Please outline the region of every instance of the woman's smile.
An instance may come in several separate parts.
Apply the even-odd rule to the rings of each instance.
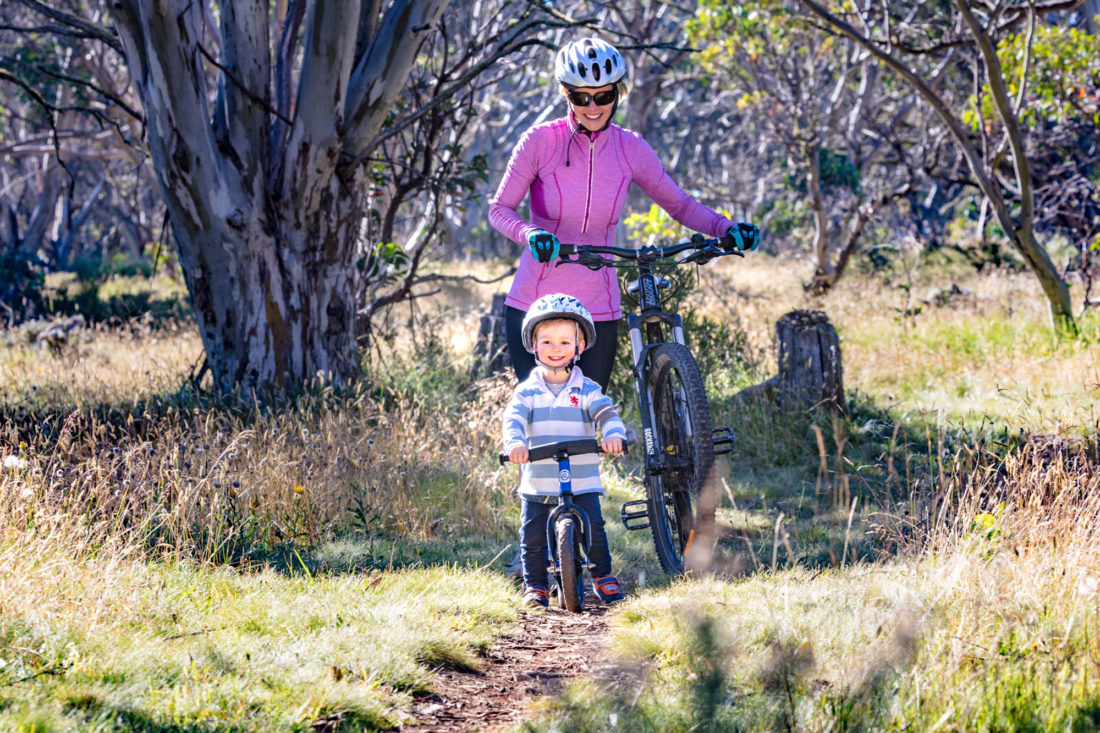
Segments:
[[[611,116],[617,96],[614,92],[616,88],[612,83],[601,87],[586,87],[568,90],[565,94],[569,102],[574,115],[578,122],[589,131],[599,131],[605,127]]]

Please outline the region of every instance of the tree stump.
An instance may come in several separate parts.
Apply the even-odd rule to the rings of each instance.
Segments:
[[[511,365],[508,353],[504,322],[505,302],[505,293],[498,293],[493,296],[490,312],[481,316],[478,335],[474,349],[474,358],[470,373],[473,378],[488,376],[507,370]]]
[[[784,315],[777,320],[778,362],[778,375],[761,384],[744,389],[738,396],[743,399],[763,398],[773,400],[785,409],[794,409],[801,406],[825,407],[847,413],[847,406],[843,390],[841,355],[837,333],[823,311],[795,310]]]

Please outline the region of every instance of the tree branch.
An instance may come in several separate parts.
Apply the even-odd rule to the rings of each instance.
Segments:
[[[42,15],[48,17],[64,25],[77,30],[86,37],[101,41],[121,55],[123,52],[123,47],[116,33],[100,27],[81,18],[52,8],[36,0],[18,0],[21,4]]]
[[[362,145],[357,151],[353,150],[348,151],[350,156],[342,166],[346,169],[351,169],[363,163],[377,146],[393,136],[398,134],[467,87],[474,79],[499,60],[528,46],[544,44],[539,38],[527,38],[521,41],[514,40],[544,28],[565,28],[588,25],[592,21],[587,19],[582,21],[561,21],[539,20],[529,21],[511,30],[506,39],[493,53],[472,66],[452,83],[419,107],[416,112],[400,120]]]
[[[75,85],[87,87],[100,96],[110,101],[139,122],[144,122],[144,117],[142,113],[131,106],[119,96],[89,81],[65,74],[43,66],[35,66],[36,70],[59,80],[68,82]]]
[[[56,122],[54,115],[63,109],[54,106],[47,101],[34,89],[28,84],[0,67],[0,80],[7,80],[22,88],[34,101],[46,110],[46,118],[50,128],[54,154],[58,162],[68,175],[71,181],[75,179],[73,172],[66,163],[62,155]]]
[[[203,57],[212,65],[218,69],[241,91],[254,103],[264,109],[269,113],[290,125],[293,121],[286,117],[273,107],[263,98],[248,89],[233,71],[222,64],[211,54],[210,54],[201,43],[198,48]]]

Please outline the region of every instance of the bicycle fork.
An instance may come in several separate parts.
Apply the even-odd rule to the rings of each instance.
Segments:
[[[568,455],[555,456],[559,469],[559,503],[548,517],[546,529],[550,560],[548,571],[561,584],[561,562],[557,552],[556,529],[558,519],[567,514],[574,518],[575,525],[580,533],[580,541],[576,543],[580,568],[584,570],[590,570],[595,566],[588,558],[591,545],[591,523],[586,513],[572,502],[573,497],[570,466]]]
[[[664,472],[664,458],[656,440],[652,399],[647,381],[649,352],[664,343],[643,343],[642,330],[643,323],[660,323],[671,330],[674,343],[686,346],[681,317],[677,314],[664,313],[656,304],[655,293],[647,293],[645,286],[646,282],[643,278],[639,286],[642,291],[642,311],[640,315],[627,315],[627,321],[633,359],[632,361],[636,392],[638,399],[642,424],[642,435],[645,453],[645,473],[647,478]],[[644,530],[650,527],[648,499],[641,499],[626,502],[621,506],[620,519],[627,530]],[[714,455],[723,455],[732,452],[734,438],[731,428],[724,426],[711,428]],[[655,288],[668,287],[663,283],[658,283]],[[690,422],[686,427],[690,433]]]

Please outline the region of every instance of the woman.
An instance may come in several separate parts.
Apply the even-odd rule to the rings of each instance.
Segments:
[[[614,47],[598,38],[586,38],[566,44],[555,56],[555,74],[568,105],[566,117],[528,129],[516,147],[488,211],[491,224],[504,235],[530,249],[521,255],[519,267],[506,301],[505,323],[510,357],[518,379],[523,382],[534,367],[534,359],[523,346],[521,334],[524,315],[531,303],[547,293],[566,293],[581,300],[596,322],[595,346],[581,355],[581,371],[607,389],[618,340],[616,328],[621,317],[619,284],[613,269],[592,270],[577,266],[555,266],[561,241],[578,245],[612,245],[630,184],[634,183],[682,225],[711,237],[724,237],[725,246],[754,250],[760,241],[756,225],[734,223],[691,198],[670,179],[651,147],[637,134],[610,123],[618,104],[627,92],[625,60]],[[530,222],[522,218],[516,211],[530,193]]]

